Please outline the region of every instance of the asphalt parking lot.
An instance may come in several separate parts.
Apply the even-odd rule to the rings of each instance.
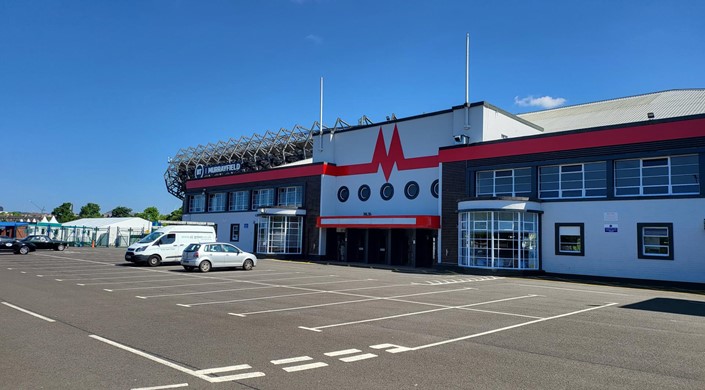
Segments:
[[[24,256],[0,253],[0,384],[7,389],[413,389],[591,389],[595,388],[672,389],[705,389],[705,296],[689,293],[532,279],[425,272],[409,272],[261,259],[254,271],[220,270],[208,273],[186,272],[176,264],[152,268],[125,263],[121,249],[70,248],[63,252],[43,251]]]

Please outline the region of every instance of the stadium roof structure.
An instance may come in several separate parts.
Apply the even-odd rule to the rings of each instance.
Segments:
[[[243,136],[224,141],[180,149],[174,157],[169,159],[169,164],[164,176],[168,192],[180,199],[185,199],[185,182],[195,178],[195,170],[198,165],[206,166],[230,163],[240,163],[239,173],[245,173],[259,171],[274,168],[308,160],[313,157],[313,133],[321,131],[336,131],[353,127],[338,117],[333,127],[321,126],[316,120],[309,129],[298,124],[290,129],[282,128],[276,132],[269,130],[262,135],[256,134],[249,137]],[[359,125],[372,123],[365,115],[358,121]]]
[[[553,132],[616,125],[644,121],[651,119],[663,119],[702,114],[705,113],[705,89],[675,89],[634,96],[613,99],[527,113],[516,115],[519,117],[542,127],[545,132]]]

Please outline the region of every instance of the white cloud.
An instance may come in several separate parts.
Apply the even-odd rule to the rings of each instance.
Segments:
[[[310,34],[306,36],[305,39],[310,41],[316,44],[321,44],[323,40],[323,38],[319,36],[312,34]]]
[[[515,104],[522,107],[538,107],[546,109],[554,108],[565,104],[567,100],[564,98],[559,98],[561,97],[554,98],[550,96],[545,96],[536,98],[531,95],[523,98],[516,96],[514,100]]]

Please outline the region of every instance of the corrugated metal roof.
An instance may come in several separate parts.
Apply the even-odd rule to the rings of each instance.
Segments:
[[[678,90],[671,90],[578,105],[516,115],[521,118],[543,127],[545,132],[552,132],[621,124],[644,121],[648,120],[647,113],[654,113],[654,119],[662,119],[701,114],[705,114],[705,89],[682,89]]]

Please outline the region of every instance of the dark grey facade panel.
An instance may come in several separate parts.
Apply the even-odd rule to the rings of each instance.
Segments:
[[[441,251],[440,258],[443,265],[454,266],[458,264],[458,218],[457,209],[459,200],[467,198],[468,182],[466,172],[468,164],[464,161],[460,162],[442,163],[442,177],[441,192],[442,196],[441,207]]]

